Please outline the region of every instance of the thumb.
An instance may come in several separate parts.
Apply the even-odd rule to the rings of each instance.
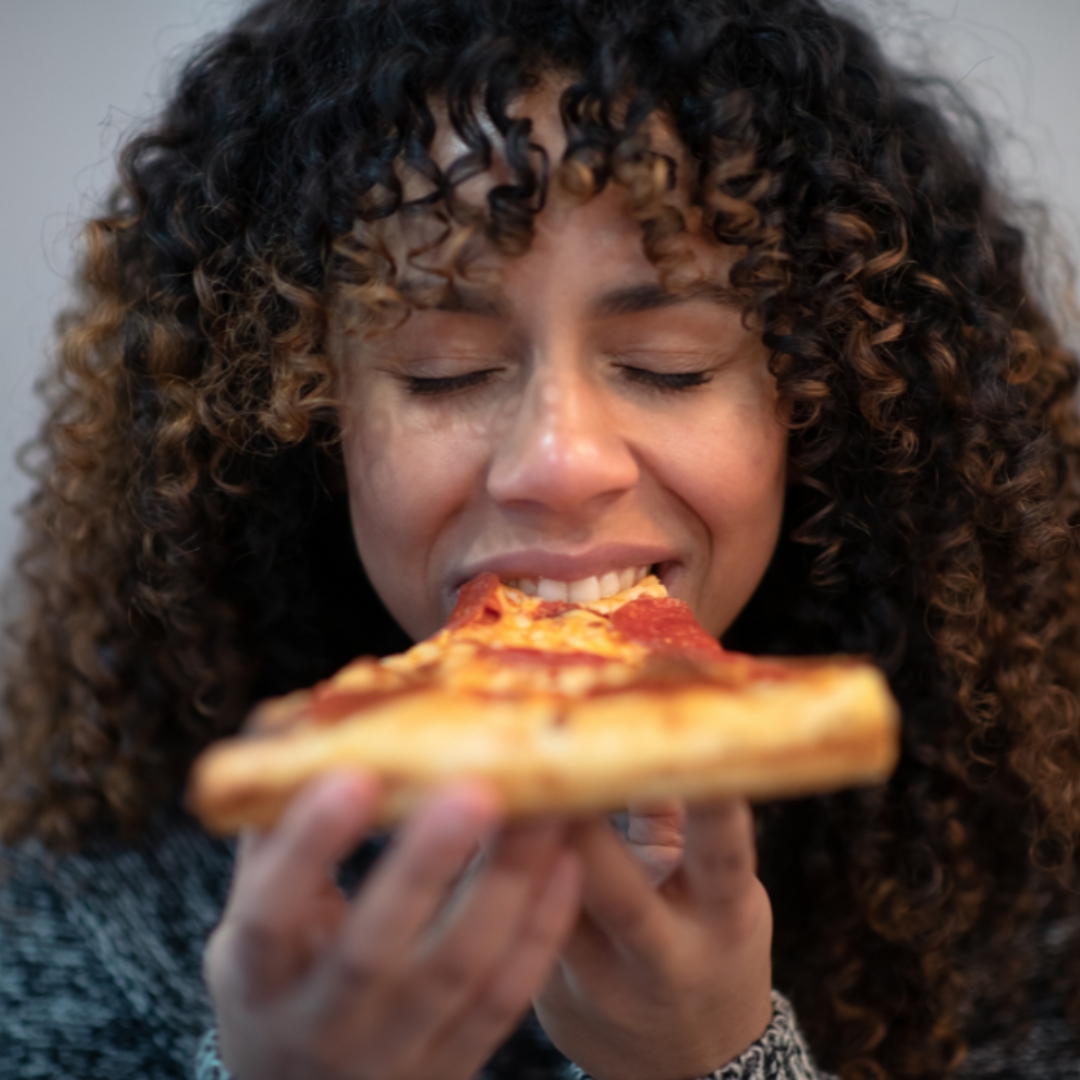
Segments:
[[[644,869],[651,884],[656,887],[663,883],[681,864],[684,844],[684,831],[686,816],[685,803],[673,799],[647,803],[632,803],[628,808],[627,842],[631,852]]]

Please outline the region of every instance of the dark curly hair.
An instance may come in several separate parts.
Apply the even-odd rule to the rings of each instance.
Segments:
[[[1039,935],[1076,912],[1073,871],[1080,814],[1080,562],[1076,542],[1080,430],[1073,398],[1079,370],[1039,305],[1023,232],[989,178],[976,119],[937,84],[895,72],[856,24],[806,0],[264,0],[191,60],[161,118],[127,145],[111,212],[87,226],[82,309],[68,317],[56,368],[46,381],[51,413],[33,454],[38,485],[17,570],[0,773],[0,835],[71,847],[106,829],[130,835],[180,790],[190,760],[210,739],[235,730],[253,700],[322,678],[356,653],[396,650],[404,640],[377,600],[353,551],[335,437],[334,370],[323,348],[331,305],[346,303],[359,319],[391,317],[453,289],[471,239],[520,253],[552,183],[584,199],[611,182],[628,186],[647,253],[678,289],[684,218],[667,200],[675,163],[650,147],[646,119],[659,113],[684,143],[694,201],[716,242],[740,247],[729,290],[763,332],[790,420],[792,477],[783,536],[762,585],[725,640],[759,652],[869,653],[886,669],[904,712],[903,760],[887,786],[760,808],[761,870],[776,909],[776,981],[794,1000],[821,1064],[848,1077],[943,1077],[962,1062],[967,1044],[1017,1027],[1029,988],[1046,979],[1066,1003],[1077,998],[1080,950],[1066,934],[1057,961],[1037,960]],[[548,162],[509,103],[553,73],[566,83],[560,106],[569,141],[564,161]],[[436,225],[411,257],[431,287],[406,299],[377,224],[401,213]],[[490,167],[496,146],[510,170],[480,211],[457,196],[460,183]],[[445,170],[429,153],[439,123],[450,122],[467,149]],[[405,199],[403,174],[422,176],[426,193]]]

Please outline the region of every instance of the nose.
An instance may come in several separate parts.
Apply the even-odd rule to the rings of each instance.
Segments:
[[[487,479],[488,492],[497,502],[517,508],[542,510],[580,517],[595,512],[632,487],[639,479],[639,466],[635,456],[608,409],[603,386],[593,385],[586,373],[575,369],[553,370],[540,363],[531,376],[497,444]]]

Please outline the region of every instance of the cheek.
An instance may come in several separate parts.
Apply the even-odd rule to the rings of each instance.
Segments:
[[[404,438],[389,411],[369,407],[351,413],[345,427],[343,449],[354,531],[358,546],[370,573],[388,556],[395,551],[394,543],[416,531],[410,523],[422,519],[427,501],[423,490],[422,449],[415,441]]]
[[[432,567],[440,545],[462,507],[468,502],[482,468],[479,441],[462,438],[460,433],[409,422],[392,407],[372,402],[351,412],[343,425],[342,448],[347,479],[354,538],[368,577],[389,611],[412,637],[423,637],[438,625],[442,612],[432,610]]]
[[[407,536],[416,531],[408,524],[422,518],[430,506],[429,493],[425,492],[422,448],[405,440],[394,438],[390,432],[364,430],[346,437],[344,444],[345,464],[355,527],[363,538],[397,535]]]
[[[723,555],[726,548],[734,556],[744,556],[744,550],[767,548],[770,554],[782,510],[785,486],[785,444],[748,438],[739,446],[717,447],[715,455],[688,479],[698,511],[718,545],[718,554]]]
[[[722,531],[739,531],[762,519],[772,520],[777,503],[782,503],[786,476],[787,430],[776,414],[771,396],[753,407],[723,409],[718,416],[704,416],[699,423],[685,426],[669,444],[670,474],[678,476],[677,484],[704,520],[713,522]]]
[[[671,486],[692,512],[703,531],[703,564],[697,568],[695,609],[704,625],[717,635],[725,631],[757,587],[771,559],[779,533],[786,491],[787,432],[770,407],[752,415],[729,416],[723,425],[686,435],[677,476],[669,473]]]

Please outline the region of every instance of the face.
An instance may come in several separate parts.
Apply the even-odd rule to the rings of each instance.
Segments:
[[[500,286],[462,294],[452,310],[414,311],[400,328],[371,337],[336,335],[343,380],[343,445],[354,534],[366,571],[389,610],[415,640],[443,626],[461,584],[483,570],[549,598],[587,599],[610,594],[652,569],[714,635],[724,632],[760,582],[778,537],[785,487],[786,430],[779,417],[766,348],[735,311],[700,292],[676,296],[661,290],[658,272],[642,251],[640,226],[627,213],[623,189],[612,186],[579,207],[551,205],[538,216],[534,243],[524,256],[495,257]],[[695,254],[720,283],[731,256],[697,240]],[[541,113],[536,126],[550,153],[560,152],[559,134]]]

